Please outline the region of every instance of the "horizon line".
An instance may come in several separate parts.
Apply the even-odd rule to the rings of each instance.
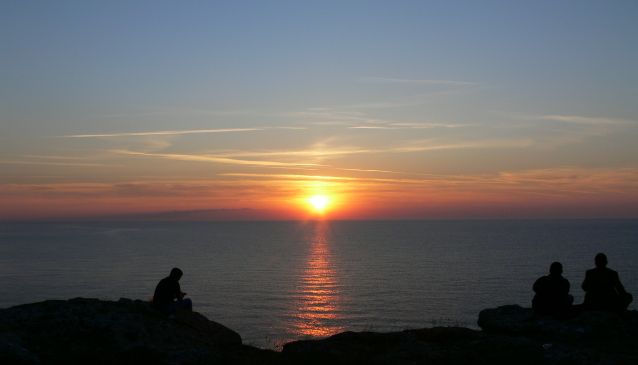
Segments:
[[[209,222],[213,223],[217,222],[222,223],[245,222],[354,222],[377,221],[595,221],[614,220],[618,221],[623,220],[629,221],[634,220],[638,221],[638,217],[623,216],[611,217],[526,217],[428,217],[419,218],[417,217],[381,218],[336,218],[332,219],[328,218],[300,218],[296,219],[288,218],[273,218],[269,219],[263,218],[237,218],[225,219],[217,218],[213,219],[199,218],[149,218],[143,217],[135,218],[120,216],[103,216],[101,217],[61,217],[57,218],[53,217],[41,218],[15,219],[2,219],[1,224],[38,223],[61,223],[74,222],[93,223],[112,222],[123,223],[128,222],[132,223],[149,222],[187,222],[200,223]]]

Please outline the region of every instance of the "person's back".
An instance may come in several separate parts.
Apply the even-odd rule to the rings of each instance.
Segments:
[[[178,281],[173,278],[174,277],[169,276],[161,280],[156,287],[153,298],[153,305],[159,308],[164,308],[171,304],[175,300],[179,298],[179,293],[181,293],[180,287]]]
[[[161,280],[156,287],[152,301],[152,305],[159,310],[167,314],[173,314],[177,309],[192,310],[192,303],[190,299],[182,299],[187,294],[182,292],[179,283],[179,281],[183,274],[181,270],[177,268],[173,268],[171,271],[169,276]]]
[[[532,306],[535,312],[540,314],[557,315],[559,316],[567,314],[573,302],[573,297],[569,294],[570,286],[569,281],[562,276],[562,265],[555,261],[550,267],[550,274],[540,278],[533,284],[533,289],[536,294],[533,299]]]
[[[606,267],[607,263],[607,258],[605,254],[600,253],[595,257],[596,268],[588,270],[584,281],[582,285],[583,290],[586,292],[584,306],[587,309],[600,310],[625,310],[633,298],[630,294],[626,292],[624,287],[620,281],[619,276],[617,272]]]

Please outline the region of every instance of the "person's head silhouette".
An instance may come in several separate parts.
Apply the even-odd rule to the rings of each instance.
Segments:
[[[607,260],[607,256],[603,253],[598,253],[595,257],[595,264],[597,268],[604,268],[606,267],[608,262]]]
[[[183,273],[179,268],[173,268],[170,273],[169,277],[177,281],[182,277]]]
[[[561,263],[559,262],[553,262],[550,266],[550,275],[561,275],[563,272],[563,267]]]

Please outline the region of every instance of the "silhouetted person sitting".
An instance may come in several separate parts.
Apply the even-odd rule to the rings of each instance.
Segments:
[[[574,300],[573,296],[569,295],[570,285],[569,281],[562,276],[563,268],[561,263],[557,262],[553,262],[550,266],[550,274],[537,279],[533,286],[535,294],[532,303],[532,307],[536,313],[557,316],[563,316],[567,314]]]
[[[633,299],[632,295],[626,292],[625,289],[621,283],[617,272],[606,267],[608,262],[605,253],[600,253],[595,256],[595,262],[596,268],[586,271],[586,277],[582,285],[582,289],[586,292],[585,299],[583,306],[585,309],[598,310],[621,311],[625,311]]]
[[[179,283],[180,278],[182,277],[183,273],[179,268],[173,268],[171,271],[169,276],[161,280],[156,287],[154,294],[152,303],[154,307],[168,315],[176,314],[174,313],[178,310],[192,310],[192,303],[190,299],[184,299],[186,293],[182,292]]]

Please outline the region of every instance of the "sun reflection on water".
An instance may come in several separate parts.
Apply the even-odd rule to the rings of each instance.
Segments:
[[[328,336],[343,331],[343,328],[335,323],[339,318],[339,304],[341,297],[339,290],[338,278],[331,260],[332,256],[329,243],[329,222],[317,222],[315,228],[310,250],[303,273],[301,277],[298,306],[294,326],[298,335],[316,337]]]

